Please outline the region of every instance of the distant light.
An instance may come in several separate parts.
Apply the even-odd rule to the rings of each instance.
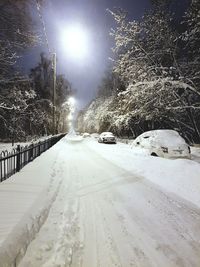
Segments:
[[[72,120],[73,118],[72,114],[69,114],[68,116],[68,120]]]
[[[75,98],[73,97],[69,97],[68,102],[69,104],[73,106],[75,103]]]
[[[63,49],[66,51],[67,55],[76,59],[81,59],[87,57],[89,53],[89,35],[86,29],[81,25],[77,24],[78,25],[72,25],[62,29],[60,35],[61,33],[61,41]]]

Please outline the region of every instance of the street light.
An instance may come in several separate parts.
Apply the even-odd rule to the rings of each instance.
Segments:
[[[68,116],[68,120],[71,121],[73,118],[72,114],[70,113]]]
[[[68,57],[70,57],[78,60],[83,59],[88,56],[89,50],[89,35],[87,30],[80,24],[75,24],[73,25],[69,25],[61,30],[60,34],[61,38],[61,44],[63,48],[63,50],[67,52]]]
[[[89,50],[89,35],[86,29],[80,24],[73,24],[75,25],[68,26],[60,30],[61,45],[62,45],[64,50],[68,57],[72,57],[76,59],[77,61],[78,62],[88,56]],[[52,63],[53,71],[53,134],[57,133],[56,132],[56,52],[54,52],[53,55]],[[74,108],[75,100],[72,96],[68,100],[72,112],[72,109],[74,113]]]
[[[75,104],[75,98],[71,96],[70,98],[69,96],[68,103],[71,105],[69,106],[74,106]]]

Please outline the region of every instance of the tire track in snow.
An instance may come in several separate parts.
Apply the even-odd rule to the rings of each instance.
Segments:
[[[78,202],[73,200],[69,196],[66,200],[66,197],[71,189],[72,183],[68,181],[66,186],[65,176],[64,173],[66,170],[67,162],[62,160],[59,163],[56,169],[54,168],[53,178],[57,179],[61,179],[62,181],[61,185],[56,198],[52,206],[47,219],[41,228],[36,237],[30,245],[28,249],[26,254],[18,266],[31,267],[46,266],[50,266],[54,267],[59,266],[70,266],[72,260],[73,248],[72,244],[73,242],[71,237],[74,237],[77,229],[77,217],[76,217],[78,206]]]
[[[52,169],[49,187],[44,193],[48,194],[47,195],[45,203],[44,201],[42,207],[38,208],[38,211],[31,214],[26,222],[26,226],[23,226],[23,221],[21,225],[20,223],[19,229],[20,237],[16,232],[17,238],[16,236],[16,240],[18,240],[17,247],[18,251],[15,256],[12,264],[16,266],[18,266],[21,261],[26,253],[27,249],[30,244],[35,238],[48,217],[51,207],[57,196],[61,182],[54,179],[55,167],[58,162],[57,161],[57,154],[54,161]],[[6,265],[7,260],[5,255],[5,258],[1,255],[1,259]],[[41,195],[34,205],[35,206],[40,204],[40,197],[44,198]],[[56,187],[52,190],[51,191],[51,187]],[[11,257],[9,257],[9,261],[11,261]],[[9,248],[13,250],[11,247]]]
[[[39,233],[34,246],[30,247],[30,253],[22,267],[137,267],[200,267],[200,257],[200,214],[191,209],[184,201],[165,193],[161,189],[146,181],[128,172],[105,160],[93,151],[87,149],[83,143],[78,146],[68,145],[68,154],[70,154],[70,161],[65,160],[63,170],[61,174],[63,182],[58,195],[45,224]],[[39,259],[34,258],[39,254]]]

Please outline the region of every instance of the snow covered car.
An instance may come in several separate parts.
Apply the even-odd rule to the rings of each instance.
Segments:
[[[90,134],[85,132],[85,133],[82,134],[82,137],[85,138],[92,136]]]
[[[99,138],[99,134],[97,133],[92,133],[91,136],[92,137],[95,139],[98,139]]]
[[[114,135],[112,134],[114,133],[108,132],[105,132],[101,133],[98,139],[98,142],[101,143],[115,143],[116,145],[116,139]]]
[[[179,133],[174,130],[168,130],[163,129],[159,130],[154,130],[146,132],[145,132],[139,136],[134,140],[132,144],[132,148],[140,148],[145,150],[149,155],[153,156],[157,156],[165,158],[191,158],[190,146],[186,143],[184,139],[179,135]]]

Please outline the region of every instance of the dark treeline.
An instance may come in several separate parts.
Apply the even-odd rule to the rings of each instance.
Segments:
[[[17,69],[17,61],[26,49],[42,43],[41,33],[37,29],[30,13],[31,8],[36,8],[35,1],[19,0],[14,1],[10,0],[1,0],[0,3],[0,125],[0,139],[9,141],[14,139],[19,142],[26,139],[30,136],[39,136],[45,134],[51,134],[53,129],[52,120],[52,114],[53,110],[52,97],[53,73],[51,56],[47,56],[42,52],[40,56],[40,62],[30,72],[29,76],[24,77]],[[62,75],[58,75],[56,85],[56,132],[63,132],[67,130],[66,117],[69,112],[69,108],[66,101],[72,91],[70,83]]]
[[[83,112],[81,112],[78,118],[78,125],[79,131],[99,132],[106,130],[110,130],[119,135],[128,135],[135,136],[147,130],[163,128],[168,128],[178,130],[189,142],[200,142],[200,26],[200,0],[189,1],[185,11],[181,16],[176,14],[174,7],[177,2],[172,0],[164,1],[154,0],[152,3],[152,9],[146,13],[140,21],[128,21],[126,12],[119,10],[109,12],[116,22],[116,27],[112,29],[111,34],[115,42],[113,49],[113,59],[114,65],[105,75],[100,86],[98,95]]]

